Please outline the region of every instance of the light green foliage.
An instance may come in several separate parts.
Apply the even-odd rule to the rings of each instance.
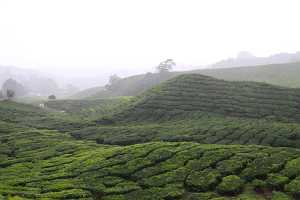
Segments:
[[[294,177],[298,174],[300,173],[300,158],[299,158],[289,161],[285,167],[285,169],[283,171],[284,174],[289,177]]]
[[[289,182],[289,178],[285,176],[283,176],[279,174],[269,174],[267,180],[266,179],[267,184],[268,184],[272,187],[276,189],[282,189],[284,185],[288,183]]]
[[[291,197],[281,192],[277,192],[275,190],[272,194],[272,200],[291,200]]]
[[[297,177],[297,178],[293,180],[288,184],[285,186],[285,190],[292,193],[295,197],[299,198],[300,196],[300,177]]]
[[[221,183],[217,186],[217,191],[222,194],[235,194],[240,193],[243,187],[244,181],[239,177],[235,175],[231,175],[223,178]]]

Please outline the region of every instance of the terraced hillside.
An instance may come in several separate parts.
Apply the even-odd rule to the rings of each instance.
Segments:
[[[84,139],[93,140],[100,144],[126,145],[142,143],[154,141],[166,141],[170,142],[191,141],[206,144],[231,144],[252,145],[252,144],[277,147],[289,147],[300,148],[300,124],[296,123],[285,123],[273,121],[252,119],[243,119],[228,117],[203,116],[196,120],[181,120],[169,121],[161,123],[137,123],[121,124],[92,126],[75,131],[71,131],[71,135],[78,139]]]
[[[294,121],[299,122],[300,118],[300,89],[290,89],[261,83],[251,82],[232,82],[220,80],[205,76],[196,74],[189,74],[185,75],[181,75],[166,82],[141,95],[132,106],[115,117],[117,120],[134,121],[153,121],[168,120],[176,118],[196,118],[204,113],[212,113],[224,116],[240,117],[245,118],[266,118],[284,121]]]
[[[74,119],[74,118],[62,113],[52,113],[40,108],[31,105],[12,102],[13,101],[0,101],[0,116],[1,116],[0,120],[6,122],[15,124],[19,126],[39,128],[40,129],[47,129],[65,131],[75,130],[93,124],[89,122],[81,120]]]
[[[294,200],[300,199],[300,158],[299,89],[290,89],[261,83],[245,82],[230,82],[196,74],[178,76],[132,100],[125,99],[82,101],[51,101],[46,104],[51,110],[38,108],[28,105],[5,101],[0,103],[0,199],[35,199],[138,200],[142,199],[157,200]],[[99,119],[95,118],[99,113]]]
[[[116,112],[124,107],[126,107],[129,103],[131,99],[130,97],[120,97],[118,98],[104,99],[82,100],[53,100],[45,102],[45,104],[46,108],[56,110],[54,111],[64,112],[71,115],[74,118],[81,118],[92,120],[92,119],[96,119],[104,115],[107,115],[113,112]]]
[[[97,145],[90,142],[76,141],[66,134],[55,131],[28,129],[24,130],[16,128],[12,131],[5,131],[9,125],[2,122],[0,126],[0,194],[4,197],[8,195],[21,197],[25,199],[88,199],[109,200],[151,199],[155,200],[176,199],[194,200],[223,199],[292,199],[298,199],[299,195],[300,171],[300,150],[257,146],[203,145],[193,143],[175,143],[159,142],[122,147]]]
[[[300,70],[300,63],[287,63],[283,64],[275,64],[256,66],[242,67],[226,68],[204,69],[189,71],[181,71],[165,73],[161,74],[155,73],[150,73],[132,76],[124,78],[119,81],[109,90],[101,90],[94,92],[95,90],[92,88],[78,93],[75,98],[87,98],[91,99],[100,98],[107,98],[121,96],[136,96],[149,89],[165,81],[175,77],[181,74],[188,74],[195,73],[214,77],[215,78],[221,79],[229,81],[251,81],[262,82],[276,85],[286,87],[296,88],[300,88],[300,82],[299,78]]]

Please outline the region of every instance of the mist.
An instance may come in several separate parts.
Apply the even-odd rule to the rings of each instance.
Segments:
[[[125,2],[116,0],[110,1],[81,0],[49,1],[30,0],[26,1],[16,0],[2,0],[0,4],[0,66],[13,66],[17,68],[32,70],[41,77],[50,78],[57,82],[59,87],[66,87],[69,83],[81,90],[87,88],[106,85],[111,75],[116,74],[121,78],[149,72],[155,72],[155,67],[164,60],[169,58],[177,62],[172,71],[183,71],[215,67],[231,67],[289,62],[299,60],[288,57],[278,61],[257,59],[284,52],[295,54],[300,49],[299,43],[300,28],[296,25],[300,15],[297,9],[299,5],[299,1],[242,1],[232,0],[224,2],[216,1],[191,1],[187,3],[182,1],[144,1],[130,0]],[[232,62],[240,51],[248,51],[257,57],[251,59]],[[2,75],[2,83],[13,75]]]

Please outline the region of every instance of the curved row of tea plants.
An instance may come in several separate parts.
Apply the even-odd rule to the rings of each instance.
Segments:
[[[41,129],[45,129],[58,130],[66,132],[67,131],[79,129],[88,125],[92,125],[95,124],[86,120],[79,120],[78,117],[73,117],[67,114],[55,112],[50,112],[44,109],[39,108],[31,105],[18,103],[10,101],[0,101],[0,116],[1,116],[0,120],[6,122],[15,124],[19,126],[32,127]]]
[[[86,141],[76,141],[66,134],[55,131],[16,128],[11,132],[4,131],[6,127],[11,125],[6,123],[0,123],[0,180],[0,197],[15,196],[24,199],[85,199],[112,200],[151,199],[155,200],[178,199],[190,200],[227,199],[241,199],[250,200],[259,199],[290,200],[299,198],[300,184],[300,151],[295,149],[254,146],[222,145],[202,145],[195,143],[176,143],[160,142],[134,145],[125,147],[105,146]]]
[[[168,81],[137,97],[135,103],[125,110],[112,117],[116,122],[123,121],[150,121],[148,120],[156,121],[167,120],[177,118],[184,118],[188,117],[194,119],[203,113],[213,113],[227,116],[253,118],[267,118],[284,121],[300,121],[300,90],[279,87],[262,83],[248,82],[232,82],[220,80],[196,74],[181,75]]]
[[[45,102],[45,104],[46,108],[54,110],[60,112],[64,112],[71,115],[74,118],[86,119],[93,120],[91,119],[96,119],[104,115],[108,115],[121,109],[123,108],[121,107],[126,107],[130,102],[131,97],[121,97],[117,98],[105,99],[81,100],[54,100]]]
[[[103,144],[126,145],[142,143],[153,141],[170,141],[168,142],[190,141],[207,144],[243,144],[247,145],[252,144],[279,147],[289,147],[300,148],[300,124],[296,123],[285,123],[265,120],[245,119],[204,115],[202,117],[196,120],[179,120],[160,123],[126,123],[115,125],[108,125],[94,126],[71,132],[71,135],[78,139],[96,140],[98,143]]]

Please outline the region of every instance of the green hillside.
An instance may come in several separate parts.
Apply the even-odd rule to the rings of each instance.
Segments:
[[[98,92],[94,92],[89,95],[77,95],[77,97],[88,98],[104,98],[120,96],[134,96],[139,94],[159,84],[176,76],[181,74],[185,74],[196,73],[214,77],[220,79],[231,81],[251,81],[262,82],[285,87],[299,88],[300,86],[299,73],[300,75],[300,63],[287,63],[285,64],[277,64],[257,66],[226,68],[207,69],[188,71],[177,72],[161,73],[162,74],[154,73],[150,73],[128,77],[120,80],[109,90],[103,90]],[[89,94],[89,90],[81,92]]]
[[[291,199],[297,199],[299,194],[300,168],[300,150],[284,148],[273,148],[258,146],[204,145],[193,143],[175,143],[159,142],[122,147],[112,146],[103,146],[83,141],[76,141],[66,134],[53,131],[26,129],[3,132],[9,124],[0,123],[0,167],[0,193],[3,197],[8,195],[21,197],[25,199],[89,199],[112,200],[151,199],[155,200],[176,199],[194,200],[223,199]]]
[[[216,78],[227,80],[246,81],[250,81],[263,82],[276,85],[295,88],[300,88],[300,82],[299,78],[300,70],[300,63],[286,63],[284,64],[276,64],[259,66],[239,67],[234,68],[216,69],[197,70],[194,72],[204,74],[202,75],[212,76]]]
[[[292,89],[280,87],[262,83],[248,82],[235,82],[225,81],[197,74],[181,75],[166,82],[156,87],[136,98],[136,102],[126,110],[115,116],[116,120],[135,121],[157,121],[174,119],[179,118],[196,118],[204,113],[212,113],[225,116],[255,118],[274,119],[284,121],[295,121],[299,122],[300,118],[300,89]]]
[[[134,98],[125,98],[78,100],[59,100],[46,102],[44,109],[29,105],[6,101],[0,101],[0,200],[33,199],[131,200],[149,199],[154,200],[299,200],[300,194],[300,89],[295,89],[254,82],[231,82],[197,74],[184,74],[169,80]]]
[[[138,123],[138,122],[127,124],[106,125],[87,127],[76,131],[72,131],[71,135],[79,139],[84,139],[93,140],[100,144],[126,145],[142,143],[153,141],[166,141],[170,142],[187,141],[191,141],[206,144],[233,144],[252,145],[252,144],[277,147],[289,147],[300,148],[300,125],[297,123],[285,123],[270,121],[253,119],[246,119],[230,118],[207,116],[203,116],[199,119],[195,120],[178,120],[159,123]]]
[[[0,117],[1,115],[0,121],[16,124],[16,125],[26,127],[32,127],[41,129],[45,129],[65,131],[76,130],[80,128],[85,127],[93,124],[89,124],[89,122],[82,120],[78,120],[63,113],[59,113],[57,112],[53,113],[46,110],[31,105],[12,102],[13,101],[0,101]]]
[[[96,119],[104,115],[107,115],[113,112],[116,112],[130,103],[131,98],[129,97],[121,97],[117,98],[103,99],[71,100],[54,100],[48,101],[44,103],[47,109],[51,109],[51,110],[59,112],[63,112],[70,115],[74,118],[78,118],[83,119],[81,118],[92,120],[92,119]]]

